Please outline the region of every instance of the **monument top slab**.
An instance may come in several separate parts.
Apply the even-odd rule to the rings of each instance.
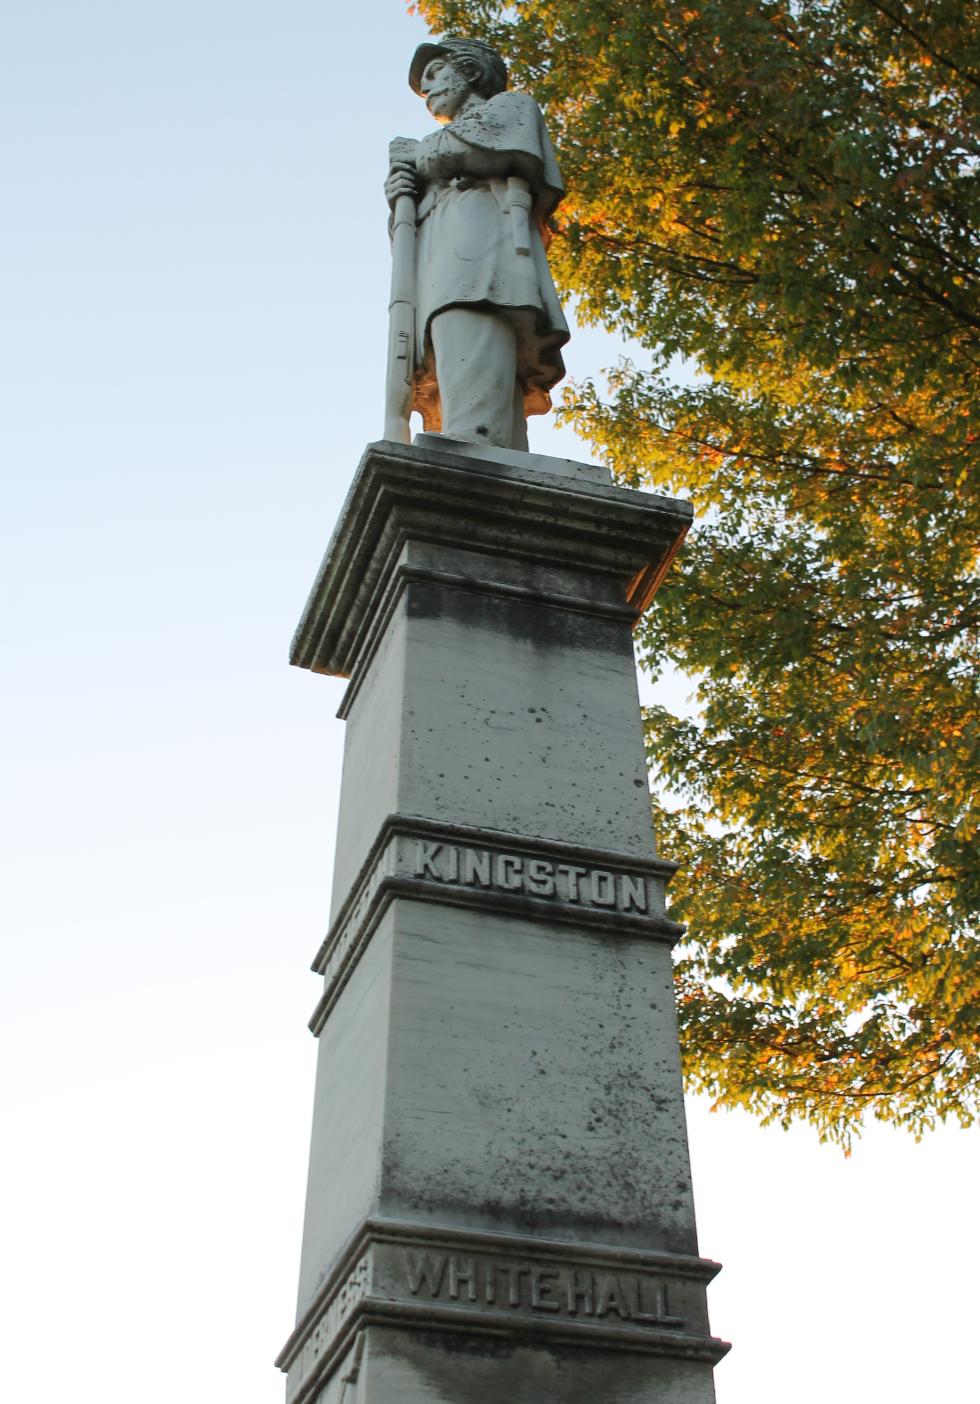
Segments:
[[[436,432],[421,432],[412,439],[415,446],[428,452],[451,453],[484,462],[555,474],[575,481],[604,486],[612,486],[612,471],[605,466],[518,450],[499,448]]]

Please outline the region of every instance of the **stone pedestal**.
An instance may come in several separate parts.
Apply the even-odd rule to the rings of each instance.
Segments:
[[[655,855],[630,633],[690,524],[688,504],[613,487],[604,469],[420,436],[412,447],[383,442],[367,448],[293,645],[294,664],[351,679],[341,710],[347,726],[331,927],[313,965],[325,984],[310,1025],[320,1044],[296,1329],[281,1354],[289,1404],[596,1404],[709,1404],[712,1367],[727,1347],[709,1334],[704,1291],[718,1266],[698,1257],[671,982],[670,949],[680,930],[664,917],[664,888],[673,868]]]

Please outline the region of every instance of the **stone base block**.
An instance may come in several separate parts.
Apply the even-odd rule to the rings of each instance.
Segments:
[[[367,1327],[355,1378],[344,1383],[341,1374],[319,1395],[318,1404],[448,1404],[537,1404],[544,1399],[559,1404],[714,1404],[711,1363],[656,1359],[623,1351],[611,1362],[607,1354],[565,1346],[423,1331]]]

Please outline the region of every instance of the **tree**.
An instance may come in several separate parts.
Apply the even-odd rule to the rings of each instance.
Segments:
[[[972,1121],[980,1085],[980,896],[975,789],[980,771],[977,671],[980,510],[977,464],[980,350],[980,7],[975,0],[571,0],[418,0],[432,28],[491,39],[546,110],[570,193],[560,210],[551,263],[581,316],[633,339],[640,359],[566,392],[563,413],[629,483],[692,496],[699,521],[640,635],[647,667],[671,661],[696,679],[697,721],[652,708],[645,719],[663,849],[681,862],[674,911],[690,925],[676,968],[688,1083],[783,1124],[802,1117],[845,1144],[867,1114],[921,1131],[946,1115]]]

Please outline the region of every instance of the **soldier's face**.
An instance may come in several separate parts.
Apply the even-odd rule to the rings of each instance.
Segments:
[[[470,87],[465,77],[449,62],[442,58],[436,58],[427,65],[421,77],[419,86],[429,112],[440,123],[450,122],[460,109],[470,93]]]

